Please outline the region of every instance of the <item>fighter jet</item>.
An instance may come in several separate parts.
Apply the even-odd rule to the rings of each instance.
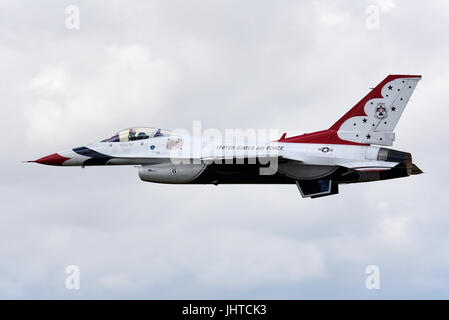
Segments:
[[[328,129],[307,134],[287,137],[285,133],[279,138],[265,141],[235,143],[235,139],[226,141],[221,138],[195,136],[157,128],[135,127],[122,130],[101,141],[52,154],[30,162],[56,166],[77,166],[132,165],[137,166],[140,179],[149,182],[176,184],[295,184],[303,197],[315,198],[338,194],[340,184],[367,182],[405,177],[423,172],[413,163],[411,153],[390,149],[383,146],[392,146],[395,139],[394,130],[421,76],[417,75],[389,75]]]

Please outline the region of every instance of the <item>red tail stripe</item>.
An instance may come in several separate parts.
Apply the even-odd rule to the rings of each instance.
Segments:
[[[289,143],[310,143],[331,144],[335,144],[358,145],[369,145],[367,144],[363,144],[355,142],[343,140],[339,138],[336,131],[328,129],[328,130],[319,131],[313,133],[300,135],[287,138],[280,139],[276,142]]]

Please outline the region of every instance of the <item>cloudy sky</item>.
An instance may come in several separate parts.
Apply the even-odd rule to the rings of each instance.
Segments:
[[[3,131],[0,190],[0,298],[237,298],[309,299],[316,298],[449,298],[449,213],[447,209],[448,103],[449,4],[445,1],[366,0],[359,1],[45,1],[0,0],[0,123]],[[290,132],[310,132],[327,128],[387,75],[394,73],[424,75],[396,129],[395,149],[410,151],[425,174],[391,181],[341,186],[339,195],[314,200],[301,198],[295,185],[217,186],[173,186],[140,182],[135,167],[60,168],[20,162],[101,139],[122,128],[139,125],[191,129],[193,120],[200,120],[203,128],[276,128]],[[80,290],[66,290],[65,267],[77,264],[81,274]],[[367,290],[365,267],[376,264],[380,270],[381,290]],[[66,9],[70,4],[79,9],[79,29],[66,28]]]

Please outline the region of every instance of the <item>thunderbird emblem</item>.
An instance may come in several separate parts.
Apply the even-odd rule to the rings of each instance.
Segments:
[[[387,110],[384,103],[378,103],[375,110],[375,117],[379,119],[382,119],[387,117]]]

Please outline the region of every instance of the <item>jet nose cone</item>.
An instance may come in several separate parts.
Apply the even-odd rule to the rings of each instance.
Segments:
[[[56,153],[49,155],[30,162],[33,162],[41,164],[58,166],[62,166],[64,162],[72,158],[70,158],[62,156],[57,153]]]

